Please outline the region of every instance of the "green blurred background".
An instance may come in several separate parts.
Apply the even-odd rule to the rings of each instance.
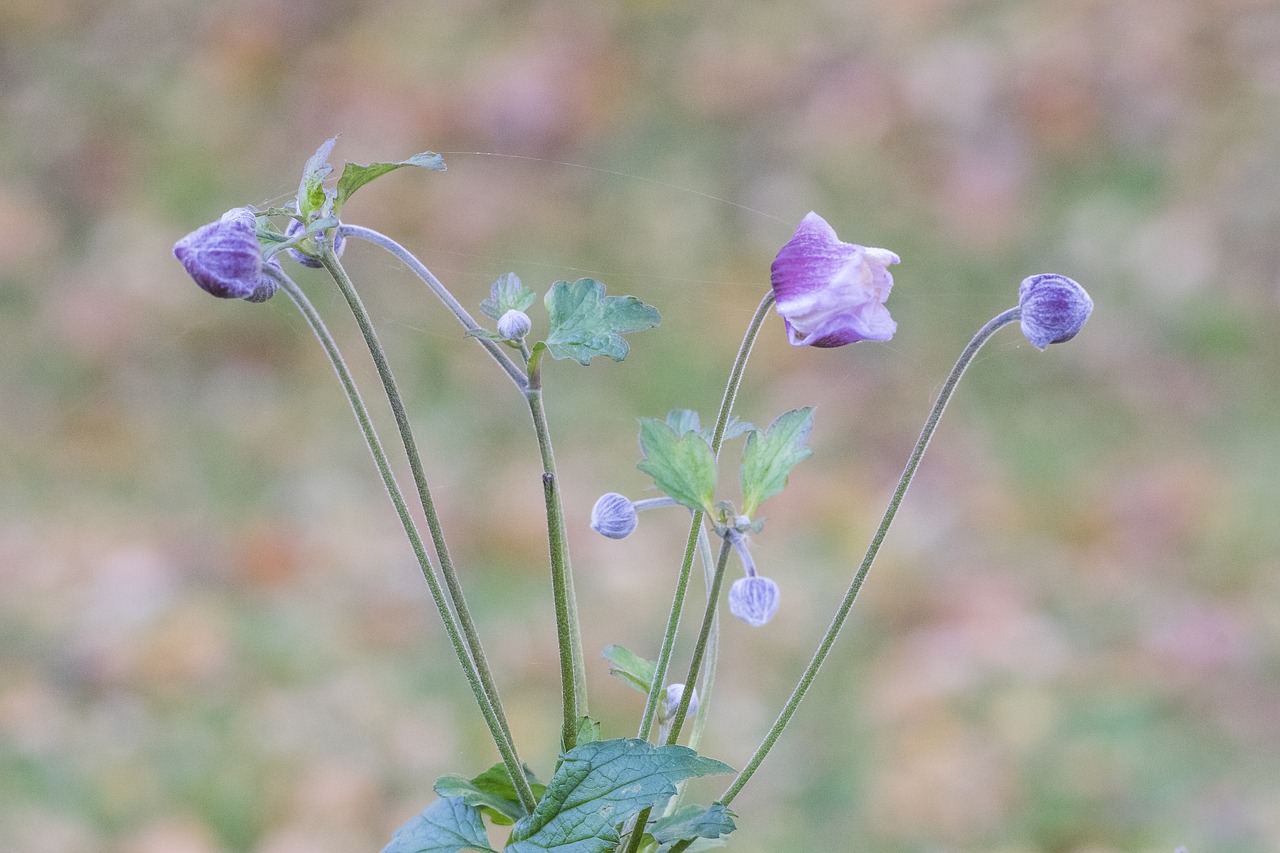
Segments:
[[[8,0],[0,11],[0,850],[196,853],[376,850],[431,798],[436,775],[478,771],[496,759],[329,367],[290,303],[217,302],[195,288],[169,253],[174,239],[234,206],[287,199],[308,154],[335,133],[339,164],[446,151],[447,173],[399,172],[362,191],[346,218],[396,235],[473,307],[508,269],[541,293],[553,279],[592,275],[660,307],[663,327],[637,335],[626,363],[548,368],[548,403],[565,487],[596,715],[608,736],[630,735],[642,698],[610,678],[594,651],[615,641],[653,655],[685,532],[679,514],[651,513],[628,541],[605,542],[585,526],[594,497],[611,489],[641,497],[634,420],[680,406],[713,411],[741,331],[767,285],[769,260],[807,210],[819,210],[845,239],[897,250],[894,341],[826,351],[792,350],[772,318],[753,358],[738,411],[760,423],[793,406],[816,404],[815,454],[767,506],[754,556],[785,596],[776,620],[758,630],[729,619],[705,752],[740,767],[770,723],[842,593],[943,376],[976,327],[1011,304],[1024,275],[1061,271],[1090,289],[1096,313],[1078,339],[1041,354],[1008,329],[985,350],[961,388],[841,641],[790,731],[740,798],[734,850],[1001,851],[1262,851],[1280,849],[1280,10],[1267,0],[637,2],[86,2]],[[526,759],[547,776],[559,722],[536,454],[520,398],[411,277],[366,244],[346,254],[404,382],[432,480]],[[299,274],[367,382],[373,375],[332,287],[314,273]]]

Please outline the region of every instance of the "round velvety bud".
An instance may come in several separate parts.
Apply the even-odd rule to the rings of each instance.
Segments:
[[[512,309],[505,312],[497,323],[497,331],[505,339],[514,341],[522,339],[531,331],[531,319],[522,311]]]
[[[741,578],[734,582],[730,589],[728,596],[729,607],[733,615],[753,626],[759,627],[767,623],[778,610],[780,595],[778,586],[770,579],[754,575]]]
[[[659,723],[664,724],[673,718],[684,695],[684,683],[673,683],[667,686],[663,699],[658,709]],[[696,713],[700,703],[696,688],[695,687],[686,713],[691,716]]]
[[[1048,345],[1068,341],[1078,333],[1090,315],[1094,304],[1087,292],[1072,279],[1056,274],[1040,274],[1026,278],[1019,287],[1019,306],[1021,310],[1021,329],[1028,340],[1039,349],[1044,350]]]
[[[175,243],[173,250],[175,256],[195,282],[208,293],[220,298],[250,298],[259,290],[264,262],[262,252],[256,236],[256,216],[247,208],[236,208],[229,211],[218,220],[200,227]]]
[[[293,259],[304,266],[311,268],[321,268],[323,265],[321,261],[295,248],[290,248],[286,250]],[[305,225],[297,219],[291,219],[286,230],[286,237],[291,240],[305,230]],[[336,256],[340,257],[345,249],[345,239],[338,230],[334,229],[331,233],[333,234],[333,249]]]
[[[616,493],[606,493],[599,498],[593,507],[591,515],[591,528],[605,537],[613,539],[623,539],[635,530],[638,523],[637,513],[632,502],[623,495]]]

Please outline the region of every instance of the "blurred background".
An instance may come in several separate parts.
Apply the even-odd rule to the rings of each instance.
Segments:
[[[643,697],[611,679],[596,650],[614,642],[653,656],[687,528],[681,513],[648,513],[630,540],[607,542],[586,528],[591,503],[605,490],[643,497],[635,419],[686,406],[712,416],[740,335],[768,284],[769,261],[808,210],[820,211],[844,239],[897,251],[894,341],[822,351],[792,349],[772,317],[749,366],[738,414],[761,425],[792,406],[817,405],[814,454],[767,505],[754,557],[783,590],[783,609],[765,629],[728,619],[704,752],[740,767],[775,716],[850,578],[944,374],[975,329],[1012,303],[1024,275],[1060,271],[1088,287],[1097,310],[1077,340],[1039,353],[1010,328],[986,348],[960,389],[839,644],[790,730],[739,799],[734,850],[999,851],[1256,851],[1280,849],[1280,85],[1280,7],[1266,0],[909,0],[679,3],[659,0],[214,2],[8,0],[0,13],[0,849],[194,853],[376,850],[431,799],[438,774],[478,772],[497,760],[330,368],[290,302],[218,302],[197,289],[170,254],[174,240],[233,206],[285,201],[318,143],[341,133],[334,162],[399,159],[428,148],[445,154],[448,172],[400,171],[361,191],[346,219],[386,231],[411,248],[473,309],[507,270],[542,294],[553,280],[590,275],[661,308],[663,326],[634,336],[625,363],[553,363],[545,372],[591,670],[591,710],[611,737],[632,735]],[[351,244],[346,256],[404,384],[435,492],[526,759],[545,779],[554,759],[559,707],[536,451],[521,399],[414,279],[369,245]],[[374,376],[336,292],[320,273],[297,271],[367,384]],[[707,802],[727,780],[694,786]]]

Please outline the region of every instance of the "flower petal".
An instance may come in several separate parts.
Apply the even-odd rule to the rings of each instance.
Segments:
[[[827,221],[812,211],[801,222],[792,238],[777,254],[770,270],[777,311],[784,319],[792,346],[836,347],[862,340],[888,341],[896,331],[896,324],[883,304],[894,284],[886,266],[899,262],[898,256],[891,251],[841,242]]]

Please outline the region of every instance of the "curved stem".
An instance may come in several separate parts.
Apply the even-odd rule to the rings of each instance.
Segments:
[[[664,684],[682,612],[693,561],[705,514],[700,510],[694,512],[669,617],[655,666],[655,672],[638,731],[637,738],[648,738],[660,697],[665,690]],[[711,444],[712,451],[717,457],[749,356],[764,320],[774,303],[771,289],[763,298],[750,321],[732,368],[720,406]]]
[[[265,271],[276,280],[302,313],[332,364],[355,415],[370,452],[425,578],[434,602],[441,615],[447,634],[522,804],[529,811],[533,811],[536,802],[512,742],[483,684],[475,662],[464,643],[456,618],[450,608],[433,570],[424,545],[373,425],[353,378],[335,342],[314,307],[299,287],[285,273],[269,265]]]
[[[528,381],[524,371],[508,354],[500,343],[484,336],[484,330],[441,282],[412,253],[390,238],[374,230],[360,226],[343,224],[339,226],[339,231],[343,236],[361,239],[383,248],[397,258],[427,286],[459,321],[469,335],[475,337],[522,392],[527,388]]]
[[[825,660],[850,611],[877,554],[944,411],[961,377],[980,349],[993,334],[1005,325],[1019,318],[1021,310],[1014,308],[1002,313],[983,326],[965,348],[947,378],[932,408],[863,559],[827,631],[779,716],[749,761],[717,802],[727,805],[732,801],[755,772],[789,722]]]
[[[322,245],[320,260],[334,279],[352,311],[371,355],[393,414],[444,580],[449,598],[457,615],[462,633],[478,671],[482,685],[490,701],[505,737],[515,747],[497,688],[446,542],[440,520],[427,481],[423,464],[402,397],[369,315],[343,266],[327,242]]]

